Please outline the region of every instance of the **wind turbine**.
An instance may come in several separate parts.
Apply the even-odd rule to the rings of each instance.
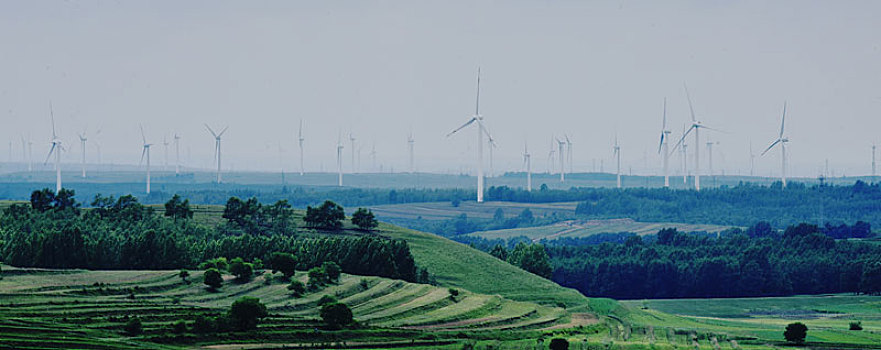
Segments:
[[[874,143],[871,148],[872,148],[872,172],[871,174],[873,178],[876,176],[876,158],[875,156],[876,146]]]
[[[168,147],[170,144],[167,139],[167,136],[163,136],[164,157],[164,160],[163,171],[167,171],[168,169],[169,162],[168,161]]]
[[[786,102],[784,102],[781,124],[780,132],[778,137],[766,150],[762,152],[762,156],[770,150],[776,145],[780,144],[781,148],[782,162],[781,175],[782,185],[784,189],[786,186],[786,144],[790,140],[784,136],[785,117],[786,107]]]
[[[228,128],[228,127],[223,128],[220,133],[215,133],[213,129],[211,129],[206,123],[205,126],[210,133],[214,136],[215,140],[215,158],[217,166],[216,179],[216,183],[220,184],[221,182],[221,138]]]
[[[28,171],[29,173],[33,171],[32,148],[33,143],[30,138],[30,135],[26,140],[23,135],[21,137],[22,144],[23,150],[23,156],[28,165]]]
[[[492,177],[494,173],[493,160],[493,149],[496,148],[496,144],[493,139],[490,135],[488,138],[489,161],[489,177]]]
[[[148,144],[144,133],[143,126],[139,125],[142,136],[143,146],[142,155],[140,160],[139,165],[143,163],[146,155],[146,194],[150,194],[151,177],[150,160],[150,148],[153,144]]]
[[[477,180],[477,202],[482,204],[483,200],[484,175],[483,172],[483,136],[485,135],[492,141],[492,137],[483,123],[483,117],[479,111],[480,76],[480,69],[479,67],[477,77],[477,93],[475,113],[468,121],[458,128],[447,134],[447,138],[475,122],[477,122],[477,128],[478,126],[477,137],[478,135],[477,144],[478,177]]]
[[[415,139],[413,138],[412,131],[408,136],[408,141],[407,139],[408,144],[409,158],[409,169],[411,174],[415,172],[414,151],[414,147]],[[372,153],[372,155],[375,151],[375,143],[374,146],[374,150]]]
[[[54,151],[55,155],[56,185],[56,194],[59,193],[62,187],[61,175],[60,158],[61,153],[64,149],[62,145],[62,141],[57,135],[55,129],[54,117],[54,113],[51,101],[50,102],[50,116],[52,127],[52,138],[51,143],[52,145],[50,149],[44,164],[46,164]]]
[[[298,136],[298,140],[300,155],[300,175],[303,176],[304,174],[304,139],[305,141],[303,134],[303,121],[301,118],[300,122],[300,126]]]
[[[349,139],[351,143],[351,171],[353,174],[356,173],[355,158],[355,150],[356,152],[355,143],[356,139],[352,133],[349,133]]]
[[[565,142],[566,142],[567,154],[567,160],[569,167],[569,173],[572,174],[573,172],[573,166],[572,147],[572,143],[569,138],[567,134],[564,134]]]
[[[669,174],[668,170],[669,158],[669,136],[671,133],[671,131],[667,129],[666,122],[666,98],[664,98],[663,119],[659,145],[658,152],[659,153],[663,152],[663,167],[664,183],[664,187],[669,187]]]
[[[337,152],[338,177],[338,186],[341,187],[343,186],[342,159],[342,151],[344,147],[340,135],[338,135]]]
[[[175,132],[173,136],[175,150],[176,158],[175,169],[175,173],[177,176],[180,172],[180,146],[179,142],[181,137],[176,133]]]
[[[752,145],[752,141],[750,140],[749,146],[750,166],[750,176],[754,176],[754,164],[755,156]]]
[[[696,119],[687,85],[684,85],[689,105],[692,122],[691,126],[684,132],[682,137],[674,148],[674,150],[681,144],[683,143],[687,135],[694,129],[695,141],[695,146],[694,150],[695,156],[695,189],[700,191],[700,163],[699,150],[700,146],[699,131],[702,128],[710,130],[718,131],[718,130],[704,126],[701,122]]]
[[[718,141],[714,142],[709,140],[709,137],[706,143],[708,154],[708,176],[714,176],[713,165],[713,146],[720,143]]]
[[[371,151],[369,154],[371,158],[372,170],[372,171],[376,172],[377,171],[376,162],[376,153],[375,142],[374,140]]]
[[[620,148],[617,135],[615,137],[615,142],[613,147],[613,151],[615,158],[616,156],[617,168],[616,172],[617,184],[617,188],[621,188],[622,186],[621,175]]]
[[[548,157],[548,175],[552,175],[555,168],[555,158],[556,150],[554,144],[555,140],[552,138],[551,146],[550,149]]]
[[[82,172],[81,176],[82,178],[86,178],[86,141],[87,141],[85,129],[83,132],[78,135],[81,142],[81,172]]]
[[[560,181],[563,182],[565,181],[565,165],[564,161],[565,157],[565,152],[564,152],[566,144],[566,142],[555,138],[555,140],[558,146],[559,152],[558,157],[559,155],[560,167]]]
[[[524,164],[526,168],[527,178],[527,191],[530,192],[532,188],[531,171],[531,156],[528,150],[528,145],[525,141],[524,146],[524,151],[523,156],[524,160]]]

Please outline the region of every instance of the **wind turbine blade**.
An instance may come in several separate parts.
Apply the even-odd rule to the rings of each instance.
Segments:
[[[143,161],[148,148],[147,149],[146,144],[144,148],[143,146],[142,154],[141,158],[139,162],[139,166],[143,164]]]
[[[217,137],[222,137],[223,134],[227,131],[228,127],[227,125],[218,135]]]
[[[684,141],[690,132],[690,131],[694,129],[694,126],[691,126],[683,135],[679,141],[676,144],[671,151],[671,152],[676,150]]]
[[[146,145],[147,142],[146,141],[145,134],[142,125],[139,124],[140,131],[142,135],[143,144]]]
[[[784,102],[783,112],[781,124],[780,133],[779,138],[783,138],[785,121],[786,106],[786,102]]]
[[[299,131],[298,135],[299,139],[303,139],[303,121],[301,118],[300,123]]]
[[[768,152],[770,150],[776,145],[781,142],[781,139],[778,139],[774,142],[766,149],[761,153],[762,156]]]
[[[57,143],[53,142],[49,152],[47,156],[45,162],[44,160],[44,165],[48,163],[48,161],[55,150],[56,146],[56,144]]]
[[[693,108],[692,102],[690,98],[690,94],[686,84],[684,82],[684,86],[686,93],[692,120],[694,122],[696,122],[696,119],[695,114]]]
[[[474,117],[467,122],[458,128],[447,134],[446,137],[448,137],[454,134],[464,128],[468,126],[477,120],[477,119],[478,118]]]
[[[50,112],[50,116],[52,128],[52,131],[53,139],[55,139],[57,138],[54,120],[54,111],[52,101],[51,103],[51,99],[49,102]]]
[[[213,130],[211,127],[206,124],[204,124],[208,131],[209,131],[216,139],[217,135]]]
[[[480,77],[481,69],[482,68],[478,67],[477,82],[477,87],[476,104],[475,115],[479,115],[479,107],[480,87]]]
[[[481,128],[484,133],[488,138],[490,143],[494,146],[496,146],[493,138],[486,127],[485,126],[480,119],[476,119]]]
[[[664,132],[662,131],[660,139],[660,141],[658,149],[658,153],[660,154],[662,147],[664,142],[665,136]]]
[[[713,128],[705,126],[706,125],[701,125],[700,127],[705,129],[721,133],[728,134],[730,134],[726,131],[725,131],[718,129]]]
[[[662,127],[662,131],[666,130],[666,97],[664,98],[663,109],[663,118]]]

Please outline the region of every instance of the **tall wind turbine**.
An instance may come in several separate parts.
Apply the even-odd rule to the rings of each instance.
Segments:
[[[754,176],[754,164],[755,156],[752,145],[752,141],[750,139],[749,147],[750,167],[750,176]]]
[[[46,164],[54,151],[55,155],[56,185],[56,194],[59,193],[62,187],[60,159],[61,153],[64,149],[62,145],[62,141],[57,135],[55,129],[54,117],[54,113],[53,108],[50,101],[50,116],[52,127],[52,134],[51,147],[44,164]]]
[[[303,176],[304,174],[304,139],[305,141],[303,134],[303,121],[301,118],[298,136],[298,140],[300,155],[300,175]]]
[[[23,159],[24,162],[27,162],[28,166],[28,172],[33,172],[32,149],[32,145],[33,143],[30,139],[30,135],[26,140],[24,136],[21,136]]]
[[[83,132],[78,135],[81,142],[81,176],[82,178],[86,178],[86,142],[87,140],[85,130]]]
[[[176,133],[175,132],[173,136],[175,151],[176,156],[175,169],[175,173],[177,176],[180,172],[180,163],[181,165],[180,158],[180,146],[179,142],[181,137]]]
[[[781,159],[782,163],[781,174],[782,185],[785,189],[786,185],[786,144],[790,140],[784,136],[785,117],[786,107],[786,102],[784,102],[783,111],[781,122],[780,132],[778,138],[760,155],[763,155],[773,148],[776,145],[780,144],[781,150]]]
[[[371,164],[372,170],[373,172],[377,172],[376,161],[376,154],[375,140],[372,145],[372,148],[370,153],[369,154],[371,158]]]
[[[206,123],[205,126],[211,134],[215,139],[215,159],[217,167],[216,178],[216,183],[221,183],[221,138],[228,128],[228,127],[223,128],[220,133],[215,133],[213,129],[211,129]]]
[[[872,148],[872,172],[871,174],[873,178],[876,176],[876,159],[875,154],[876,150],[876,146],[874,143],[871,148]]]
[[[527,191],[530,192],[532,188],[531,169],[531,156],[528,150],[528,145],[525,141],[524,146],[524,151],[523,155],[524,159],[524,164],[526,168],[527,182]]]
[[[477,202],[482,204],[484,192],[483,155],[483,136],[486,135],[489,139],[493,139],[483,123],[483,117],[479,111],[480,76],[480,69],[479,67],[477,77],[477,93],[475,113],[468,121],[458,128],[446,135],[448,137],[476,122],[478,127],[477,134],[477,155],[478,169],[477,184]]]
[[[714,175],[713,164],[713,146],[719,142],[714,142],[709,140],[709,137],[706,143],[708,154],[708,176],[712,176]]]
[[[699,120],[696,119],[689,93],[686,85],[684,85],[689,105],[692,122],[691,126],[687,129],[680,140],[674,148],[674,150],[681,144],[682,144],[689,133],[693,130],[695,137],[695,145],[694,149],[695,159],[695,172],[694,176],[695,182],[695,189],[700,191],[700,162],[699,151],[700,147],[699,130],[702,128],[710,130],[716,130],[703,125]]]
[[[492,177],[494,173],[493,153],[493,149],[496,148],[496,144],[491,136],[490,137],[489,135],[488,140],[489,160],[489,176]]]
[[[146,194],[150,194],[151,190],[151,174],[150,163],[151,165],[150,158],[150,148],[153,144],[148,144],[145,136],[144,131],[142,126],[140,126],[140,130],[142,135],[143,146],[142,155],[139,165],[143,163],[146,156]]]
[[[414,147],[415,140],[411,132],[408,136],[408,141],[407,139],[408,144],[409,160],[409,171],[411,174],[415,172]],[[372,153],[376,152],[375,151],[375,143],[374,145],[374,149]]]
[[[572,147],[572,143],[569,138],[567,134],[564,134],[565,142],[566,142],[567,156],[567,161],[569,168],[569,173],[572,174],[573,172],[573,164]]]
[[[664,98],[664,104],[662,122],[662,127],[659,146],[658,153],[663,153],[663,167],[664,183],[664,187],[669,187],[669,174],[668,170],[669,158],[669,136],[671,133],[671,131],[667,129],[666,122],[666,98]]]
[[[343,185],[342,161],[342,151],[344,147],[341,138],[338,134],[337,153],[338,176],[338,186],[342,187]]]
[[[163,136],[164,159],[163,170],[163,171],[167,171],[168,169],[169,164],[168,157],[168,147],[170,144],[167,139],[167,136]]]
[[[621,175],[621,163],[620,158],[621,160],[620,148],[617,135],[615,137],[615,142],[613,147],[613,151],[614,155],[616,158],[617,167],[616,168],[617,188],[621,188],[622,186]]]
[[[564,162],[565,156],[565,150],[566,142],[555,138],[559,151],[559,155],[558,153],[560,164],[560,181],[563,182],[565,181],[565,166]]]
[[[355,156],[356,149],[355,147],[355,143],[356,139],[352,133],[349,133],[349,139],[351,143],[351,171],[353,174],[356,173]]]
[[[550,149],[548,157],[548,175],[552,175],[555,169],[555,160],[556,148],[554,144],[555,141],[552,136],[552,140]]]

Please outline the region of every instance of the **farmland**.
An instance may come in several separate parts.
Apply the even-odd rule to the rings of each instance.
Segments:
[[[468,234],[468,236],[479,237],[491,240],[500,239],[506,240],[514,237],[525,236],[534,241],[547,240],[552,240],[560,238],[578,238],[603,233],[612,233],[627,232],[642,235],[656,234],[661,228],[674,228],[682,232],[698,232],[717,233],[725,230],[730,227],[715,225],[637,222],[631,219],[600,219],[596,220],[569,220],[554,224],[545,226],[487,231],[480,231]]]

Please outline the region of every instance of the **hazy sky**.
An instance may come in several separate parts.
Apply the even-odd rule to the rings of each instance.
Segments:
[[[474,111],[476,67],[482,67],[481,111],[500,148],[495,151],[495,170],[521,170],[523,145],[528,140],[535,170],[545,171],[552,137],[567,134],[572,139],[576,171],[589,171],[603,159],[606,172],[612,169],[612,144],[617,130],[625,166],[638,173],[659,172],[660,160],[657,150],[663,102],[667,98],[667,117],[676,135],[688,117],[683,82],[688,84],[699,121],[730,133],[709,135],[716,144],[715,169],[748,172],[750,139],[757,155],[777,136],[783,102],[788,100],[787,125],[792,173],[817,176],[826,158],[839,174],[869,173],[872,142],[881,143],[881,2],[873,1],[589,1],[66,1],[0,1],[0,105],[3,109],[0,150],[13,141],[13,160],[21,160],[20,135],[32,135],[35,158],[44,159],[50,136],[48,103],[51,99],[60,133],[70,151],[64,157],[68,163],[80,158],[76,134],[85,127],[89,136],[103,145],[104,161],[138,163],[142,147],[137,124],[142,123],[153,147],[153,164],[162,163],[162,139],[175,131],[182,135],[181,157],[193,166],[210,167],[214,144],[202,123],[230,127],[224,139],[224,164],[236,169],[297,170],[296,134],[300,119],[305,120],[306,170],[334,169],[337,135],[353,132],[361,149],[361,170],[372,170],[369,152],[375,143],[378,163],[403,171],[407,164],[407,133],[414,132],[418,170],[453,172],[475,170],[475,128],[446,139],[445,134],[463,123]],[[761,175],[779,175],[779,150],[755,160]],[[352,153],[347,140],[344,151],[347,170]],[[673,155],[670,168],[676,168],[680,158]],[[89,145],[89,161],[94,161],[94,147]],[[706,147],[704,143],[702,167],[706,169]]]

